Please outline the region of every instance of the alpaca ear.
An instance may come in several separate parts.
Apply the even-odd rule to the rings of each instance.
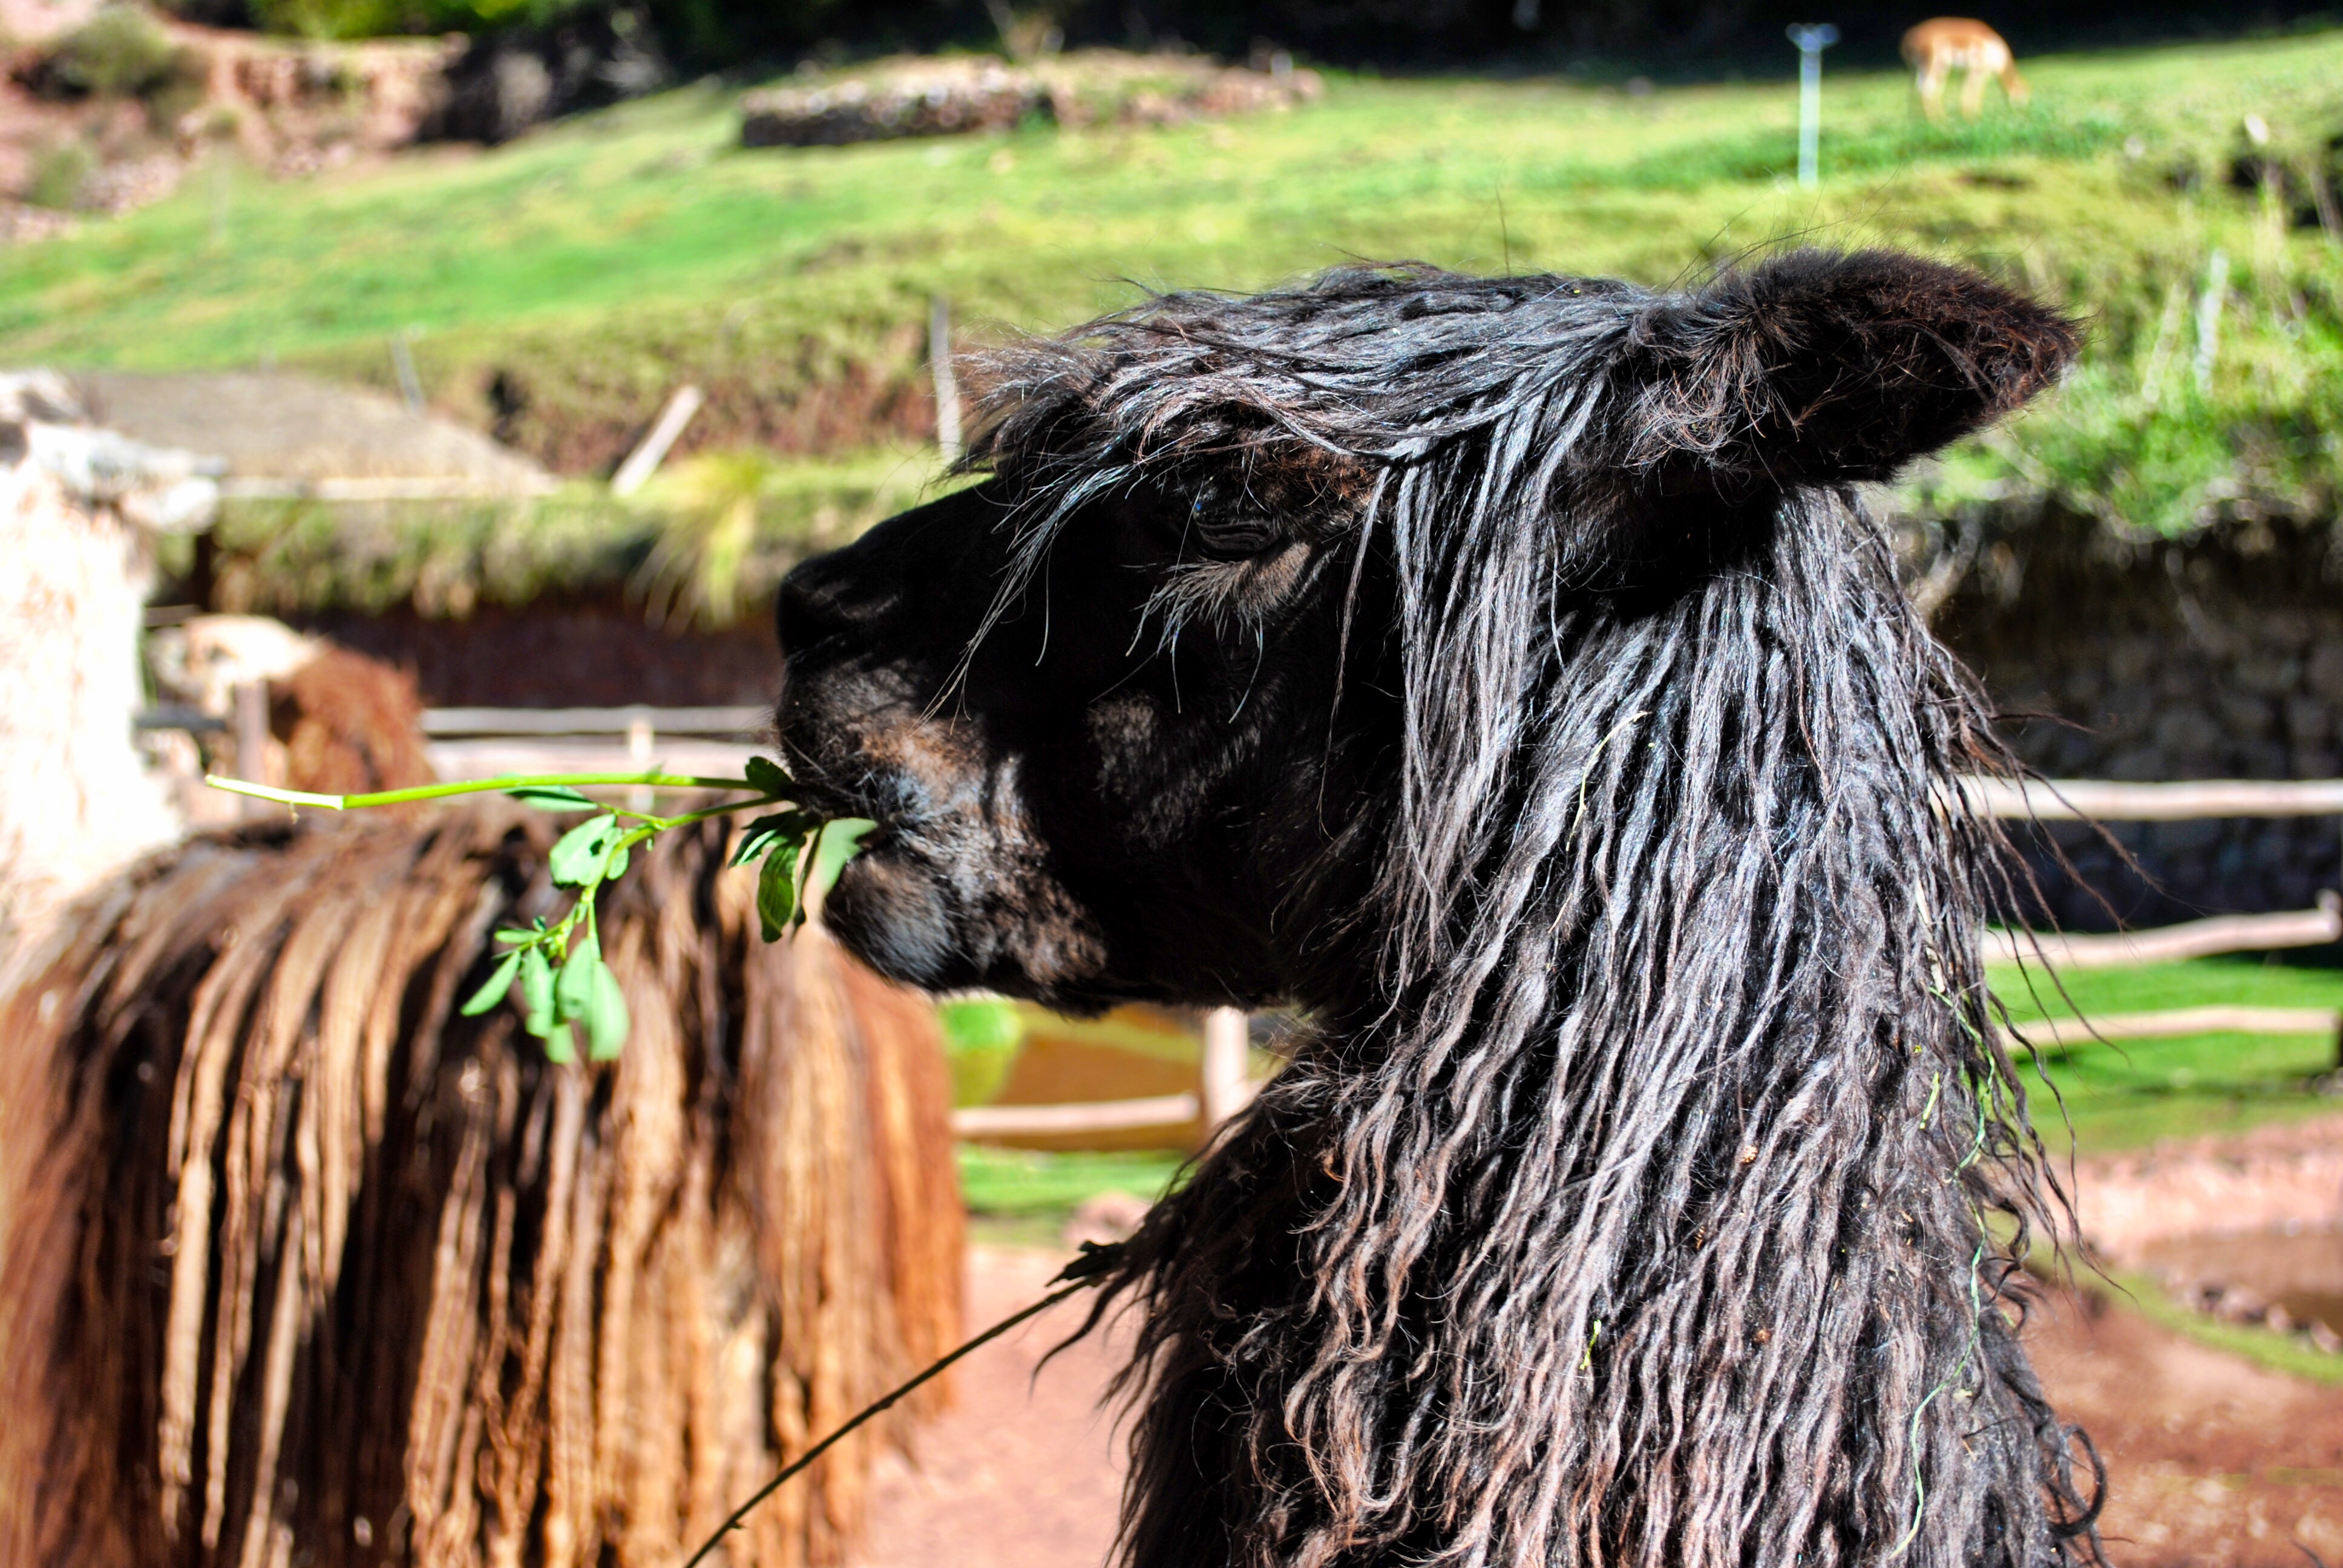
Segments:
[[[1803,249],[1722,277],[1695,296],[1657,307],[1637,323],[1632,407],[1624,411],[1628,461],[1672,491],[1704,479],[1731,495],[1772,487],[1885,478],[1904,464],[2007,413],[2057,379],[2081,341],[2078,323],[1968,270],[1890,251],[1839,254]]]

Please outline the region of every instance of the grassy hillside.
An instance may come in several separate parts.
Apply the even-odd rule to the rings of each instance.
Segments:
[[[0,359],[158,367],[278,361],[387,383],[384,335],[409,327],[434,400],[576,472],[609,462],[678,378],[699,378],[714,397],[695,440],[822,453],[924,433],[929,417],[920,361],[926,301],[941,294],[977,331],[1054,327],[1133,298],[1133,285],[1257,286],[1353,257],[1418,257],[1457,266],[1604,272],[1659,283],[1785,239],[1898,243],[1972,260],[2094,317],[2092,358],[2058,406],[1928,481],[1934,507],[2030,488],[2151,527],[2180,528],[2243,494],[2315,511],[2329,502],[2343,413],[2343,267],[2298,191],[2265,200],[2227,182],[2247,112],[2267,121],[2281,158],[2320,162],[2343,116],[2343,32],[2234,45],[2027,62],[2034,106],[1940,130],[1919,122],[1902,76],[1838,75],[1826,82],[1823,188],[1793,185],[1795,90],[1781,83],[1663,90],[1639,98],[1550,81],[1333,79],[1324,103],[1301,112],[1163,130],[1057,132],[830,149],[739,151],[731,94],[694,88],[580,119],[493,153],[446,151],[302,183],[197,178],[163,206],[0,256]],[[2198,292],[2215,249],[2231,262],[2219,354],[2201,391],[2193,372]]]

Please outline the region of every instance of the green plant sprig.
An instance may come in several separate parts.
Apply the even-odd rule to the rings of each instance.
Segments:
[[[809,890],[825,892],[875,823],[864,818],[829,819],[789,802],[789,776],[769,759],[753,758],[739,779],[642,772],[515,776],[450,782],[355,795],[331,795],[291,790],[206,775],[211,787],[296,808],[360,809],[497,791],[541,810],[593,814],[561,835],[547,857],[551,882],[578,895],[566,913],[550,923],[541,915],[528,927],[499,930],[493,939],[507,948],[488,979],[460,1008],[466,1017],[486,1013],[518,990],[528,1031],[544,1041],[548,1060],[564,1064],[577,1060],[575,1027],[583,1027],[590,1060],[609,1060],[618,1056],[631,1026],[623,991],[601,954],[597,900],[602,886],[624,875],[635,848],[662,832],[745,811],[779,806],[743,829],[729,864],[759,866],[756,902],[763,940],[775,942],[805,922]],[[749,796],[669,816],[596,802],[581,789],[611,786],[746,790]]]

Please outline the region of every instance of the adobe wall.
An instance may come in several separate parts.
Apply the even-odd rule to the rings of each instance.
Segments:
[[[462,619],[425,618],[405,609],[377,616],[335,614],[301,618],[301,627],[414,673],[425,704],[434,707],[683,707],[769,703],[778,696],[779,655],[769,612],[759,611],[733,628],[669,633],[648,623],[643,609],[616,593],[596,599],[548,598],[523,608],[485,606]]]

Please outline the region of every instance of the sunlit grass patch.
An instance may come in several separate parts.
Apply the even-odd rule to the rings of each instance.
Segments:
[[[1049,1153],[964,1143],[956,1148],[963,1199],[969,1211],[971,1239],[999,1244],[1063,1249],[1062,1231],[1083,1202],[1104,1192],[1118,1192],[1151,1201],[1167,1191],[1181,1170],[1182,1156],[1164,1151],[1077,1152]]]
[[[2343,1101],[2308,1091],[2310,1081],[2338,1067],[2338,1042],[2332,1033],[2288,1035],[2219,1033],[2161,1040],[2086,1041],[2016,1059],[2032,1095],[2035,1119],[2047,1138],[2063,1146],[2070,1131],[2077,1151],[2089,1154],[2142,1146],[2165,1139],[2241,1131],[2259,1124],[2343,1110]],[[1989,982],[2018,1025],[2041,1019],[2154,1012],[2214,1005],[2343,1010],[2343,970],[2287,967],[2248,959],[2213,959],[2187,962],[2072,972],[2054,982],[2038,969],[2025,976],[2014,966],[1993,965]]]
[[[1638,97],[1560,81],[1331,78],[1325,102],[1302,110],[1165,128],[1104,127],[815,149],[738,149],[734,93],[695,87],[581,117],[489,152],[440,151],[302,182],[196,179],[158,207],[8,253],[0,275],[0,357],[158,367],[277,361],[388,385],[386,334],[415,328],[415,355],[436,405],[485,426],[498,372],[529,383],[516,439],[566,471],[591,471],[612,437],[581,447],[551,427],[642,423],[677,380],[744,387],[785,403],[862,379],[916,385],[930,299],[950,298],[967,337],[1060,326],[1132,299],[1135,286],[1259,287],[1351,258],[1409,256],[1477,270],[1543,268],[1667,282],[1785,240],[1900,244],[1976,263],[2087,316],[2094,330],[2084,365],[2056,398],[1907,487],[1898,504],[1939,513],[2011,495],[2043,495],[2157,531],[2182,531],[2242,495],[2312,508],[2334,493],[2343,396],[2343,258],[2318,231],[2271,226],[2254,196],[2226,184],[2247,111],[2300,148],[2343,129],[2343,32],[2237,44],[2028,60],[2033,105],[1935,127],[1919,119],[1901,73],[1833,73],[1825,82],[1821,189],[1794,186],[1795,91],[1786,82],[1681,86]],[[2218,352],[2197,384],[2194,311],[2215,249],[2232,262]],[[841,445],[888,438],[859,426]]]

